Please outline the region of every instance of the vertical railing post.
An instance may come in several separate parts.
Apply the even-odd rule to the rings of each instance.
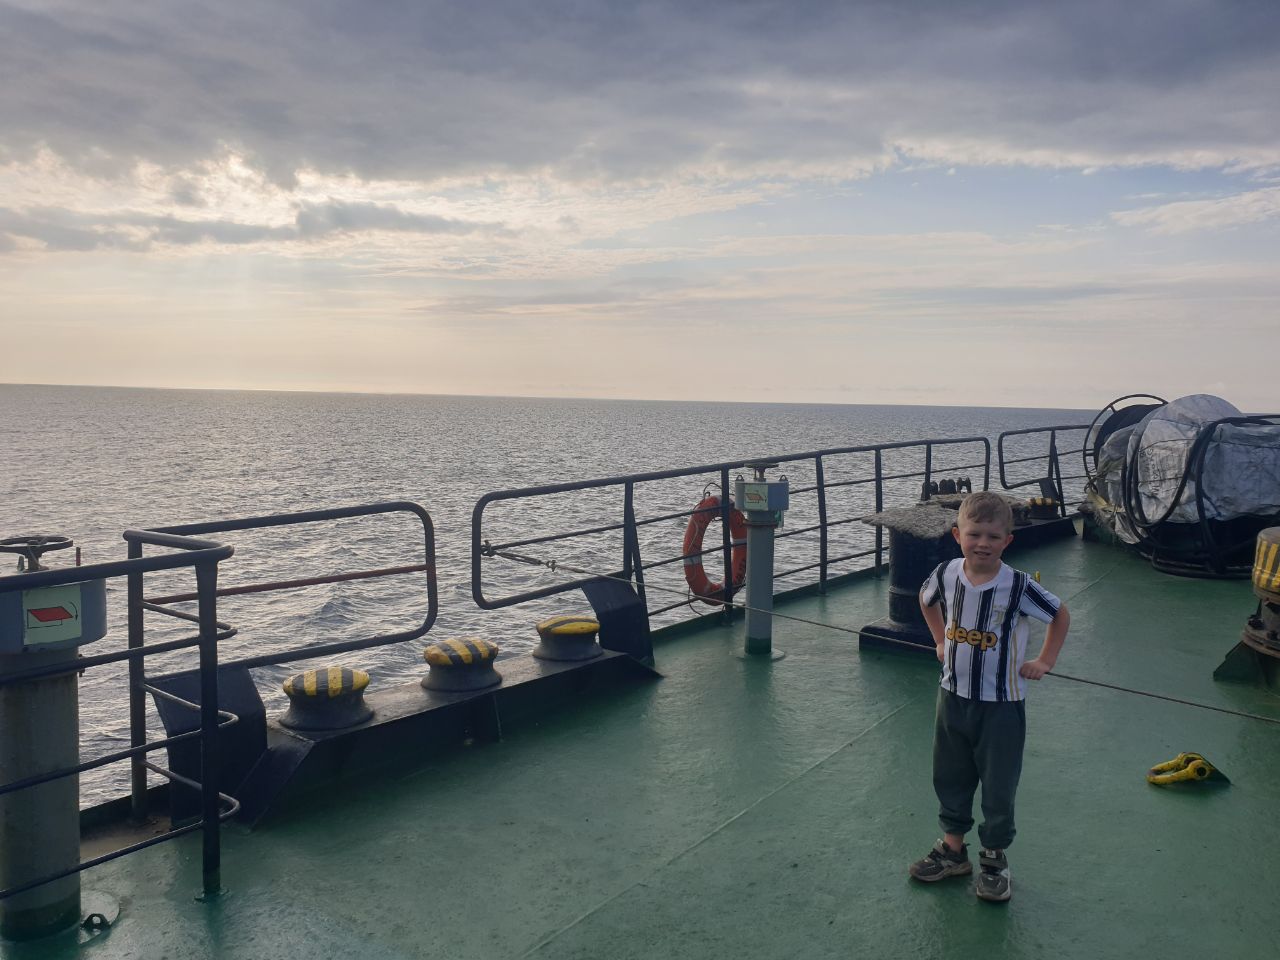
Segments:
[[[925,459],[924,482],[926,489],[932,478],[932,461],[933,457],[932,442],[925,442]]]
[[[135,749],[144,745],[147,739],[146,718],[145,667],[142,656],[131,657],[128,664],[129,687],[128,702],[130,729],[130,746]],[[132,572],[127,575],[127,645],[130,650],[141,648],[144,643],[143,572]],[[131,758],[131,819],[136,825],[145,822],[149,814],[147,796],[147,770],[145,766],[145,755],[138,754]],[[127,549],[129,560],[141,559],[143,553],[142,543],[130,539]]]
[[[634,576],[638,596],[648,613],[643,567],[634,508],[634,482],[627,479],[624,490],[624,576]]]
[[[820,537],[819,548],[820,558],[819,573],[819,593],[825,593],[828,574],[828,545],[827,506],[826,502],[823,457],[820,455],[815,458],[815,477],[817,489],[819,528]]]
[[[1067,516],[1060,461],[1056,445],[1056,430],[1051,430],[1050,435],[1050,475],[1054,482],[1058,501],[1059,515],[1064,518]]]
[[[991,448],[990,439],[984,437],[982,441],[984,446],[984,467],[983,490],[990,489]]]
[[[203,868],[203,890],[205,898],[215,896],[220,892],[220,846],[218,744],[218,667],[216,597],[218,568],[215,562],[200,562],[196,568],[198,601],[201,708],[201,757]]]
[[[723,590],[724,604],[722,609],[726,618],[730,616],[732,611],[731,603],[734,593],[731,532],[731,506],[729,482],[729,470],[727,467],[720,470],[721,495],[720,510],[722,540]]]
[[[874,452],[874,459],[875,481],[874,487],[875,501],[875,513],[880,513],[883,509],[883,476],[882,449],[877,447]],[[875,567],[877,576],[882,575],[883,553],[883,527],[877,523],[875,527]]]

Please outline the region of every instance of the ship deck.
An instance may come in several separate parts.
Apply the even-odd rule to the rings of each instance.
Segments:
[[[161,845],[87,872],[83,884],[121,900],[117,926],[83,950],[96,958],[499,958],[873,957],[1131,957],[1159,951],[1257,959],[1280,955],[1275,827],[1280,798],[1280,726],[1048,676],[1032,692],[1016,841],[1010,850],[1015,896],[1005,906],[978,902],[967,878],[927,886],[908,881],[905,867],[939,836],[929,770],[937,665],[919,658],[860,650],[850,634],[780,618],[773,631],[780,662],[742,661],[742,621],[658,639],[657,664],[665,678],[583,697],[536,724],[509,730],[500,742],[462,748],[399,773],[348,785],[251,833],[230,827],[223,842],[223,897],[201,903],[198,837]],[[1074,625],[1058,666],[1068,674],[1280,719],[1280,698],[1260,687],[1214,682],[1211,672],[1235,643],[1254,602],[1247,582],[1190,581],[1163,576],[1126,551],[1074,539],[1011,556],[1069,603]],[[887,580],[868,579],[781,603],[777,612],[850,629],[878,618],[887,610]],[[1145,769],[1182,751],[1202,752],[1231,777],[1231,785],[1149,786]],[[7,948],[13,958],[78,956],[73,938]]]

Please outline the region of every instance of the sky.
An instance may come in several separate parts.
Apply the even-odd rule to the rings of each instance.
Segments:
[[[1099,408],[1123,393],[1215,393],[1254,413],[1280,410],[1275,343],[1280,329],[1280,3],[1207,0],[1028,2],[698,2],[437,2],[0,0],[0,382],[218,388],[843,403],[902,403]]]

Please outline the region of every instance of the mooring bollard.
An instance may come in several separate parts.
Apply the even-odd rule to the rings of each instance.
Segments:
[[[444,692],[465,692],[483,689],[500,684],[502,677],[494,668],[493,664],[499,650],[498,645],[488,640],[477,637],[448,639],[427,645],[422,656],[429,665],[428,675],[421,681],[421,686],[429,690]]]
[[[282,687],[290,702],[290,710],[278,721],[285,727],[302,730],[329,730],[342,729],[364,722],[373,716],[373,711],[364,701],[364,691],[370,680],[369,674],[361,670],[334,665],[298,674],[285,681]]]
[[[603,652],[596,639],[601,625],[592,618],[570,616],[556,616],[540,622],[536,628],[541,643],[531,652],[534,658],[551,661],[583,661],[601,656]]]

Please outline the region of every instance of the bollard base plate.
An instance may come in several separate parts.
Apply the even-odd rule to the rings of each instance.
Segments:
[[[738,651],[735,655],[739,660],[750,661],[761,660],[778,661],[785,658],[785,652],[776,649],[772,649],[768,651],[750,652],[743,650]]]
[[[902,623],[886,618],[866,625],[859,631],[859,647],[864,649],[868,648],[879,649],[910,656],[923,655],[936,658],[936,648],[927,627],[922,625]]]

